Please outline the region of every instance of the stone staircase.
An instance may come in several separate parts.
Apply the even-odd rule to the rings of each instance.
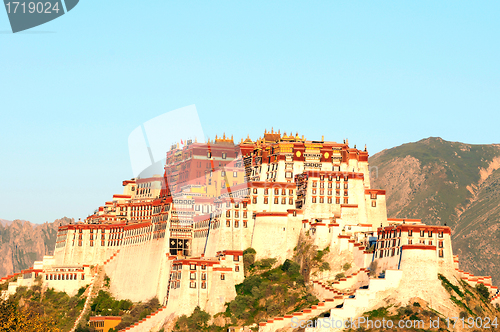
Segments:
[[[369,279],[369,284],[367,289],[357,289],[354,293],[354,297],[345,298],[343,301],[343,306],[340,308],[334,308],[330,310],[330,318],[318,318],[318,324],[325,327],[325,320],[328,319],[331,327],[332,320],[339,321],[344,321],[347,319],[359,317],[361,315],[365,312],[372,309],[374,303],[377,299],[380,293],[392,288],[397,288],[402,278],[402,271],[398,270],[387,270],[385,278],[377,278]],[[314,328],[307,328],[304,330],[308,332],[325,331],[319,327]],[[342,329],[330,328],[329,331],[339,331]]]
[[[335,310],[336,307],[350,300],[349,297],[356,293],[352,288],[358,288],[369,282],[368,269],[362,268],[351,275],[333,282],[332,287],[323,281],[317,280],[313,280],[313,291],[322,301],[316,305],[298,312],[280,317],[276,317],[263,322],[259,323],[259,332],[273,332],[282,328],[299,327],[295,324],[302,322],[306,323],[307,321],[315,319],[322,313],[329,310]]]
[[[169,319],[171,319],[172,313],[168,312],[165,305],[158,310],[140,321],[126,328],[119,331],[120,332],[126,332],[124,331],[132,332],[136,332],[155,331],[159,330],[164,323]]]
[[[330,310],[341,304],[344,300],[344,296],[335,296],[334,298],[328,299],[302,311],[280,317],[276,317],[272,319],[267,320],[267,322],[263,322],[259,323],[259,332],[273,332],[279,329],[287,327],[292,327],[293,322],[297,323],[301,321],[305,321],[310,320],[318,316],[322,313],[326,311]]]
[[[491,296],[490,301],[493,303],[500,303],[500,289],[497,287],[492,285],[492,280],[491,276],[475,276],[474,274],[463,271],[458,268],[458,258],[457,256],[454,257],[455,269],[460,279],[465,281],[473,287],[480,283],[484,285],[490,292]]]
[[[99,277],[99,274],[103,274],[103,270],[96,267],[96,271],[94,275],[92,277],[90,285],[86,292],[87,292],[88,295],[83,308],[76,320],[70,332],[74,332],[85,314],[90,307],[90,302],[94,296],[93,297],[94,292],[94,288],[96,284],[98,284]]]
[[[103,266],[107,265],[111,260],[117,256],[120,251],[120,249],[118,249],[118,250],[105,261],[104,260]]]
[[[458,255],[454,255],[453,257],[455,270],[457,273],[460,279],[465,281],[474,288],[478,283],[482,283],[486,287],[487,287],[490,292],[491,296],[490,301],[493,304],[500,304],[500,289],[497,287],[492,285],[492,280],[491,276],[475,276],[474,274],[463,271],[459,269],[459,259]]]
[[[347,277],[335,281],[330,285],[323,281],[317,280],[313,280],[313,291],[316,296],[320,299],[332,298],[336,296],[348,294],[349,295],[353,293],[346,290],[353,290],[361,287],[367,285],[369,281],[368,270],[364,268],[362,268]]]
[[[120,250],[118,250],[112,255],[103,263],[103,267],[99,269],[99,266],[96,266],[96,271],[91,280],[89,288],[87,290],[87,298],[85,302],[84,307],[80,313],[73,326],[70,332],[74,332],[83,317],[87,311],[90,307],[90,303],[93,298],[97,295],[98,291],[102,286],[104,281],[104,266],[110,262],[114,257],[116,257]],[[94,290],[95,287],[95,292]]]

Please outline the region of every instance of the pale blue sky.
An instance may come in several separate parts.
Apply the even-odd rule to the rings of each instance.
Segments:
[[[0,183],[0,218],[46,222],[64,216],[82,218],[121,190],[121,181],[132,176],[126,139],[132,130],[149,119],[180,107],[195,104],[205,133],[211,137],[224,131],[237,137],[259,137],[266,127],[297,131],[309,138],[342,141],[346,136],[351,144],[367,145],[370,153],[431,136],[470,143],[498,143],[500,63],[499,44],[500,2],[418,1],[246,1],[82,1],[72,11],[56,20],[23,33],[11,34],[6,12],[0,9]]]

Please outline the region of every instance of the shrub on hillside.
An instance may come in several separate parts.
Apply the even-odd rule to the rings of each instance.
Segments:
[[[198,305],[189,317],[185,315],[179,317],[175,325],[174,330],[175,331],[189,332],[194,331],[202,331],[208,328],[208,322],[212,316],[203,310],[202,311]]]
[[[255,266],[260,269],[270,269],[277,261],[277,259],[275,258],[266,258],[268,259],[263,259],[254,263]]]
[[[94,300],[91,305],[91,309],[96,315],[109,316],[117,316],[121,314],[125,311],[130,309],[132,306],[132,302],[128,300],[124,300],[118,301],[113,298],[110,293],[102,290],[100,290],[97,297]]]
[[[77,297],[79,297],[84,293],[87,288],[87,286],[83,286],[80,288],[79,289],[77,293]]]
[[[481,283],[477,283],[479,284],[476,284],[475,288],[478,293],[484,300],[488,300],[490,295],[488,288],[483,284]]]
[[[255,259],[256,253],[255,249],[251,248],[247,248],[247,249],[243,251],[243,260],[245,272],[247,272],[251,266],[255,263]]]
[[[322,262],[322,263],[319,268],[319,269],[321,272],[326,271],[331,269],[330,266],[331,265],[327,262]]]
[[[96,331],[94,327],[86,326],[79,325],[75,330],[75,332],[94,332]]]

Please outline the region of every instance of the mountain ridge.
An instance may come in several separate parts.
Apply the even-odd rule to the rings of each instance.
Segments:
[[[0,219],[0,225],[7,226],[11,224],[12,222],[13,221],[2,219]]]
[[[15,273],[32,266],[35,260],[41,260],[44,255],[52,255],[54,250],[57,234],[57,228],[74,220],[66,217],[64,217],[51,223],[47,222],[43,224],[35,224],[28,221],[15,219],[9,223],[0,222],[0,257],[3,257],[0,261],[0,275],[1,277]]]

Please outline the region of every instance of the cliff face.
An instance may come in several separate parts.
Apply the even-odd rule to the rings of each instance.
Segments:
[[[44,255],[51,255],[53,254],[57,233],[57,229],[60,224],[67,224],[71,219],[64,217],[51,223],[37,224],[33,224],[27,221],[15,220],[11,222],[4,220],[0,220],[0,276],[2,277],[22,270],[31,267],[35,260],[41,260]]]
[[[478,275],[491,275],[495,284],[500,285],[500,145],[474,145],[446,141],[439,138],[428,138],[418,142],[405,144],[376,154],[370,158],[372,188],[386,189],[388,217],[419,218],[427,224],[446,224],[452,228],[453,249],[455,254],[460,254],[460,268]]]

